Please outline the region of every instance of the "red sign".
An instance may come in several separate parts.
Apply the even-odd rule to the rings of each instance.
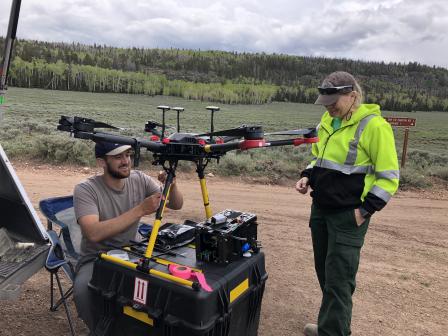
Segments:
[[[398,126],[411,127],[416,126],[416,119],[414,118],[394,117],[385,117],[383,118],[393,126]]]

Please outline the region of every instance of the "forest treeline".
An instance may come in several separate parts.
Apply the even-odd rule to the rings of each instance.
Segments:
[[[278,101],[313,103],[317,96],[317,87],[326,74],[336,70],[344,70],[352,73],[359,78],[364,89],[366,102],[379,103],[383,109],[398,111],[448,111],[448,70],[440,67],[432,67],[415,63],[403,64],[399,63],[367,62],[354,60],[317,57],[292,56],[280,54],[248,53],[169,49],[118,48],[105,46],[17,40],[10,69],[9,85],[22,87],[99,92],[108,92],[179,96],[184,98],[233,104],[260,104]],[[4,46],[4,39],[0,37],[0,48]]]

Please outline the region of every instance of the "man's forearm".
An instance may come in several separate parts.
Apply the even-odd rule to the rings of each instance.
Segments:
[[[183,198],[182,194],[179,190],[176,183],[175,183],[171,185],[169,197],[169,201],[167,205],[170,209],[177,210],[181,209],[183,205]]]
[[[81,225],[83,232],[89,240],[95,242],[99,242],[112,237],[122,232],[127,230],[130,226],[141,218],[144,214],[141,206],[139,205],[117,217],[108,220],[102,221],[84,221]]]

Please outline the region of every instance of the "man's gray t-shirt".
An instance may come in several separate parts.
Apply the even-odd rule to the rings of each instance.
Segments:
[[[128,178],[124,179],[125,183],[123,190],[119,191],[112,189],[105,184],[102,176],[94,176],[77,185],[74,190],[74,207],[76,219],[88,215],[98,215],[100,222],[117,217],[135,207],[143,201],[147,197],[153,194],[161,191],[161,185],[155,180],[141,172],[133,170]],[[138,221],[136,221],[127,230],[99,243],[95,243],[88,240],[83,236],[81,242],[81,255],[83,256],[96,253],[102,250],[108,250],[113,249],[108,244],[119,246],[129,242],[129,240],[134,239],[137,231]]]

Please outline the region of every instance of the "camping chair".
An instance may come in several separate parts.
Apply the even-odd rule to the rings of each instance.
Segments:
[[[74,335],[73,323],[67,305],[67,300],[73,293],[74,268],[79,258],[79,246],[81,239],[81,233],[80,228],[76,221],[73,206],[73,196],[65,196],[46,199],[40,201],[39,206],[42,213],[47,219],[48,232],[47,231],[51,246],[46,262],[45,267],[50,273],[51,299],[50,311],[56,311],[59,306],[63,304],[65,309],[72,335]],[[63,290],[58,272],[61,268],[67,276],[72,285],[65,291]],[[60,295],[60,299],[54,303],[54,279],[56,279]],[[59,227],[59,235],[53,229],[53,225]]]

